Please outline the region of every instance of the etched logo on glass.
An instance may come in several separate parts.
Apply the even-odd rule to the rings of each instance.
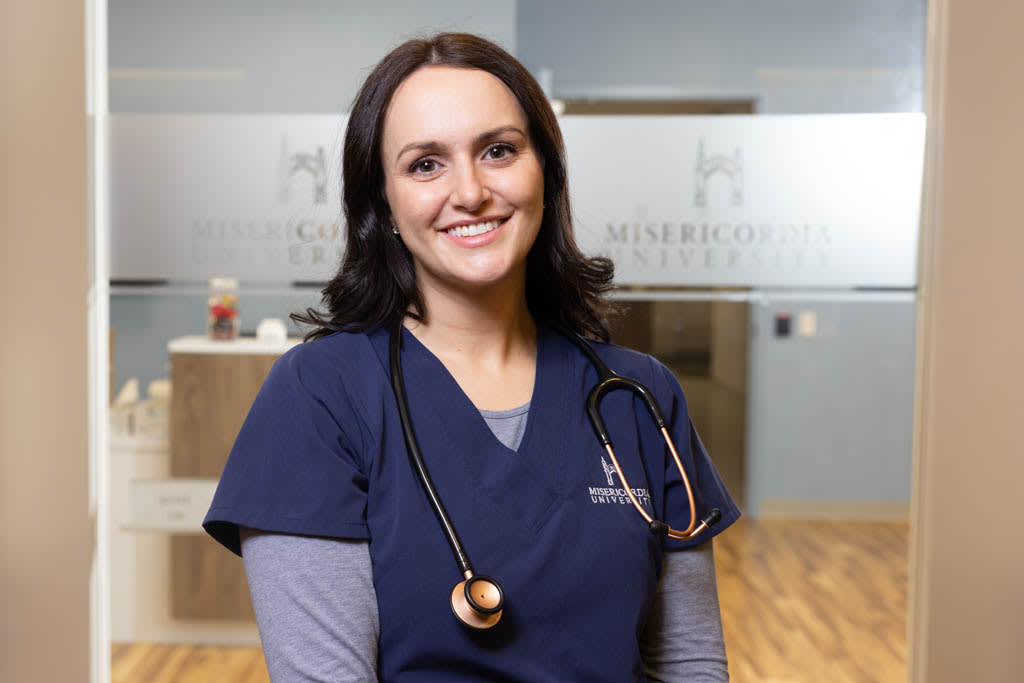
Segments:
[[[699,207],[706,207],[708,202],[707,197],[708,181],[717,174],[721,174],[727,177],[731,187],[730,198],[730,204],[736,207],[743,206],[743,162],[741,149],[736,148],[732,157],[721,155],[709,156],[705,153],[704,139],[700,138],[698,145],[696,163],[695,167],[694,204]]]
[[[287,136],[283,136],[279,164],[279,180],[278,197],[281,203],[289,203],[291,196],[291,188],[294,177],[307,173],[311,178],[313,195],[312,200],[314,204],[327,204],[327,191],[326,186],[327,180],[326,157],[323,146],[318,146],[315,152],[311,153],[299,152],[289,153]]]

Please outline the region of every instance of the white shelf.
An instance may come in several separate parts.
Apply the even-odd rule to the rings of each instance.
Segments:
[[[252,337],[245,337],[232,340],[215,340],[202,335],[191,335],[172,339],[168,344],[168,353],[224,354],[281,355],[293,347],[301,343],[301,339],[295,338],[289,338],[283,342],[262,340]]]

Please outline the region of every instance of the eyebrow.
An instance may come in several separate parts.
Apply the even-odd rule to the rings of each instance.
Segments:
[[[474,146],[477,146],[488,140],[501,136],[503,134],[511,132],[517,133],[523,137],[527,137],[525,133],[518,127],[511,125],[499,127],[481,134],[474,139]],[[443,149],[444,145],[435,141],[428,141],[424,142],[417,142],[411,143],[403,147],[396,156],[396,163],[407,152],[413,150],[417,150],[425,152],[434,152]]]

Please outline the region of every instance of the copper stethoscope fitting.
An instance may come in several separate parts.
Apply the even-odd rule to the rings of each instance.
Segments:
[[[618,375],[609,368],[581,335],[556,326],[559,332],[570,340],[583,352],[598,371],[598,383],[591,391],[587,400],[587,410],[596,435],[607,453],[631,503],[646,522],[651,533],[681,540],[694,538],[719,521],[722,513],[714,508],[698,524],[694,496],[689,478],[669,434],[665,420],[650,390],[638,381]],[[613,448],[599,410],[601,400],[607,393],[619,389],[631,391],[642,399],[664,439],[682,479],[688,500],[690,521],[686,529],[679,531],[652,517],[643,507],[631,489]],[[448,541],[464,579],[452,588],[450,600],[452,612],[461,623],[473,629],[490,629],[498,623],[503,613],[505,596],[499,582],[491,577],[475,573],[438,493],[429,475],[416,439],[409,413],[401,367],[401,343],[402,317],[390,330],[389,350],[391,383],[395,396],[408,454],[426,495]]]
[[[465,580],[458,583],[452,590],[450,602],[453,613],[464,624],[475,629],[487,629],[497,624],[503,614],[504,593],[497,581],[491,577],[483,575],[473,575],[471,571],[467,571]]]

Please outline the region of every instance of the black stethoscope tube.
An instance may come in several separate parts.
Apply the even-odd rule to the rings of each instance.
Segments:
[[[431,479],[422,457],[414,432],[408,410],[408,406],[401,366],[401,333],[403,326],[400,320],[391,331],[389,347],[391,381],[397,404],[408,454],[425,492],[451,547],[457,563],[463,575],[473,572],[472,565],[459,539],[449,516]]]
[[[598,383],[590,392],[587,402],[588,413],[597,436],[603,446],[607,446],[611,441],[599,410],[599,405],[605,394],[616,389],[627,389],[641,397],[659,430],[666,427],[666,422],[653,396],[647,387],[634,379],[618,375],[607,366],[588,342],[577,333],[561,328],[555,328],[585,354],[598,372]]]

